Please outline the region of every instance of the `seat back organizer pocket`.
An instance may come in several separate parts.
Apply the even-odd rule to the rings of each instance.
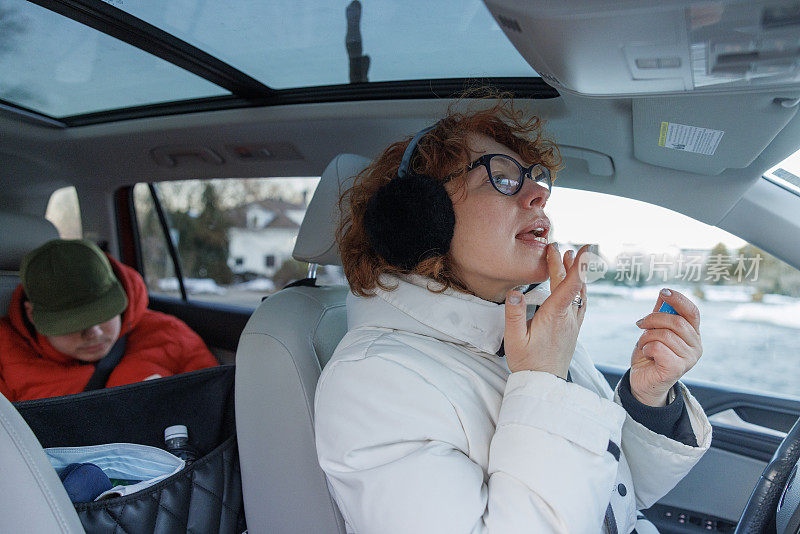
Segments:
[[[40,441],[51,463],[60,476],[87,533],[170,534],[176,532],[239,534],[246,530],[234,414],[234,366],[222,366],[174,376],[67,396],[19,402],[14,405]]]

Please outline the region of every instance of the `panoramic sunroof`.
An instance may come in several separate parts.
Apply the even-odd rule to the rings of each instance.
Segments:
[[[481,0],[400,0],[320,2],[230,0],[222,3],[203,0],[140,0],[133,2],[109,0],[92,5],[95,27],[103,31],[127,17],[122,26],[146,33],[161,30],[180,40],[167,45],[183,46],[190,59],[205,53],[232,67],[233,76],[250,77],[257,97],[270,89],[291,89],[342,84],[451,78],[531,77],[537,75],[507,39]],[[218,64],[205,71],[193,69],[199,76],[129,44],[24,0],[0,0],[0,99],[56,118],[129,107],[241,93],[212,76],[228,90],[200,76],[219,71]],[[196,58],[195,64],[207,64],[209,58]],[[146,38],[138,44],[149,50]]]
[[[283,0],[264,2],[241,0],[229,2],[141,0],[136,2],[111,2],[117,7],[213,55],[274,89],[280,89],[350,83],[350,64],[345,44],[347,37],[353,43],[359,34],[353,30],[360,27],[362,55],[370,56],[366,79],[371,82],[418,79],[517,76],[529,77],[537,75],[507,39],[481,0],[362,0],[359,7],[349,1],[309,1]],[[350,31],[348,36],[348,8],[351,12]],[[353,24],[358,13],[360,10],[360,25]]]
[[[231,94],[230,92],[170,63],[116,39],[48,10],[21,0],[0,0],[0,99],[57,118],[66,116],[132,106]]]

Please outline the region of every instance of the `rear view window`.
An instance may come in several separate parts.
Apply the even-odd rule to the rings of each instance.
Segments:
[[[152,195],[148,184],[138,184],[134,190],[135,201],[146,280],[150,293],[181,297],[179,277],[173,265],[166,236],[171,239],[179,260],[183,283],[188,299],[221,302],[255,308],[263,297],[280,289],[289,283],[307,276],[309,264],[292,259],[292,253],[307,206],[320,179],[303,177],[177,181],[154,184],[156,199]],[[340,269],[319,267],[318,274],[321,283],[340,280]],[[160,203],[167,226],[166,231],[162,228],[155,201]]]
[[[82,227],[79,203],[76,190],[73,186],[70,186],[59,189],[52,193],[47,206],[45,217],[48,220],[57,228],[60,237],[64,239],[78,239],[82,237]]]

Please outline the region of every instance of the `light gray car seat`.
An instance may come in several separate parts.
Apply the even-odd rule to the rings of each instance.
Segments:
[[[85,533],[80,520],[56,472],[50,464],[38,440],[14,407],[4,396],[0,395],[0,475],[0,492],[3,496],[0,508],[0,533],[24,532],[30,534]]]
[[[68,533],[85,533],[72,504],[54,469],[50,465],[38,440],[17,411],[7,399],[0,394],[0,492],[3,496],[0,508],[0,532],[22,532],[35,534]],[[3,234],[0,240],[0,315],[6,315],[12,291],[19,285],[19,268],[23,255],[49,240],[59,237],[55,227],[45,219],[29,215],[0,211],[0,224]]]
[[[54,225],[44,218],[31,215],[4,211],[0,211],[0,228],[2,232],[0,239],[0,317],[8,314],[8,306],[12,293],[19,283],[19,267],[25,254],[52,239],[57,239],[59,235]]]
[[[253,314],[242,333],[236,354],[236,382],[235,391],[236,419],[246,519],[250,534],[273,533],[345,533],[345,526],[336,504],[329,493],[325,476],[318,463],[315,449],[313,407],[315,390],[320,373],[347,329],[345,303],[348,287],[298,287],[284,289],[266,299]],[[338,202],[340,192],[351,186],[353,176],[369,164],[369,159],[352,155],[339,155],[326,168],[304,218],[293,253],[296,259],[322,265],[340,265],[334,234],[339,217]]]

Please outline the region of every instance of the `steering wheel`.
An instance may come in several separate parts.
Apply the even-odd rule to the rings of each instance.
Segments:
[[[767,534],[772,520],[776,515],[776,511],[788,479],[800,457],[800,419],[798,419],[782,442],[765,468],[752,493],[745,507],[734,534]],[[794,510],[782,510],[781,515],[787,512],[789,517],[794,516]],[[795,491],[800,491],[800,484],[793,484]]]

